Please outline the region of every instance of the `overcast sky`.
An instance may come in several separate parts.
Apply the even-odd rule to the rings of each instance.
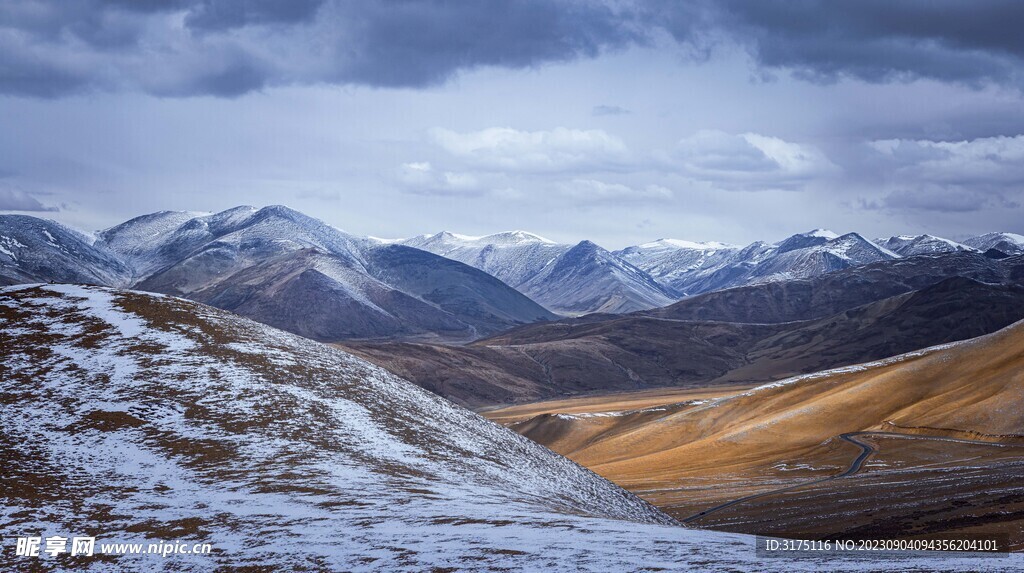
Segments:
[[[475,234],[523,228],[565,243],[590,239],[612,249],[664,237],[744,243],[822,227],[874,236],[924,232],[957,238],[994,230],[1024,232],[1024,1],[881,0],[780,2],[748,1],[681,2],[435,1],[337,2],[326,0],[61,0],[0,0],[0,209],[55,218],[80,229],[101,229],[140,214],[161,210],[215,211],[241,204],[285,204],[353,233],[395,238],[443,230]]]

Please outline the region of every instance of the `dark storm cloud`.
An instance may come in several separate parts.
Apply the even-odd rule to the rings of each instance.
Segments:
[[[233,96],[269,85],[329,83],[400,87],[420,87],[442,83],[458,71],[485,66],[520,68],[590,56],[642,40],[633,20],[608,6],[571,1],[521,0],[500,3],[435,0],[375,2],[349,2],[314,0],[249,0],[233,2],[190,0],[133,2],[126,0],[69,0],[65,2],[29,1],[21,3],[0,3],[0,93],[51,98],[87,89],[138,89],[164,96],[212,95]]]
[[[762,66],[791,69],[802,77],[817,81],[832,81],[840,77],[849,76],[872,82],[924,78],[973,84],[989,81],[1019,84],[1024,53],[1024,34],[1020,34],[1020,22],[1024,21],[1024,3],[1012,0],[980,0],[969,2],[953,0],[863,0],[840,2],[825,0],[807,0],[799,2],[767,2],[755,0],[725,0],[711,5],[700,17],[747,47]],[[689,38],[693,35],[692,19],[678,23],[673,30],[678,37]]]
[[[20,190],[8,188],[0,187],[0,211],[31,211],[36,212],[46,211],[53,212],[58,210],[53,207],[47,207],[40,202],[34,197]]]
[[[230,2],[207,0],[28,0],[0,4],[0,93],[52,97],[87,89],[135,89],[163,95],[236,95],[271,85],[319,83],[419,87],[441,83],[459,71],[485,66],[520,68],[599,55],[602,51],[651,42],[661,28],[669,31],[688,55],[699,59],[724,42],[742,44],[764,69],[785,69],[811,81],[829,81],[846,76],[877,82],[923,77],[977,85],[990,81],[1020,87],[1024,40],[1017,27],[1024,18],[1024,2],[996,0],[965,2],[947,0],[766,2],[754,0],[730,0],[685,3],[646,1],[607,4],[572,1],[522,0],[495,2],[436,0],[399,0],[376,2],[345,2],[338,0],[241,0]]]
[[[191,5],[185,23],[192,29],[209,31],[224,30],[246,26],[266,24],[287,25],[307,22],[313,19],[324,0],[236,0],[229,2],[210,0],[202,0]]]

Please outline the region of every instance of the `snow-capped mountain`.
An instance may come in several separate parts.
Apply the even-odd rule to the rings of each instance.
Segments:
[[[976,250],[972,247],[947,239],[926,234],[921,235],[900,235],[887,238],[880,238],[875,240],[876,244],[901,256],[911,256],[971,250]]]
[[[135,275],[144,277],[170,262],[174,258],[158,255],[159,250],[177,230],[190,220],[212,214],[206,213],[167,211],[154,213],[140,216],[105,230],[97,232],[96,247],[104,247],[119,254],[126,263],[131,266]]]
[[[1001,232],[999,233],[990,233],[967,239],[963,243],[984,252],[993,249],[1009,255],[1013,255],[1024,254],[1024,236],[1018,234]]]
[[[897,254],[876,245],[856,233],[849,233],[840,236],[827,231],[819,230],[795,235],[775,245],[774,248],[757,257],[755,268],[751,274],[751,283],[765,282],[793,278],[805,278],[838,270],[890,259],[899,258]]]
[[[466,263],[497,277],[552,311],[570,314],[597,312],[627,312],[663,306],[677,300],[676,293],[660,284],[645,272],[588,240],[575,245],[559,244],[523,230],[476,237],[443,232],[433,235],[425,235],[405,240],[403,244]]]
[[[609,313],[622,313],[661,307],[675,302],[678,298],[674,292],[661,285],[646,273],[590,241],[583,241],[568,250],[519,287],[521,291],[546,307],[567,313],[584,314],[596,312]]]
[[[7,282],[60,281],[122,286],[130,284],[145,290],[194,298],[318,340],[422,337],[467,340],[517,325],[552,318],[548,311],[488,274],[427,252],[353,236],[299,212],[280,206],[257,208],[244,206],[209,215],[167,212],[143,216],[100,232],[93,250],[121,266],[121,280],[79,280],[61,273],[65,265],[41,264],[38,271]]]
[[[677,291],[690,295],[739,286],[792,279],[808,278],[842,269],[899,257],[899,255],[875,244],[854,233],[841,235],[821,229],[794,235],[774,244],[759,241],[742,248],[716,243],[694,243],[661,241],[618,251],[621,256],[636,261],[639,267],[654,275]],[[685,268],[672,269],[671,261],[679,261]]]
[[[472,236],[443,232],[432,235],[423,235],[400,241],[404,245],[424,250],[473,266],[498,278],[516,289],[572,247],[568,245],[559,244],[539,236],[522,231],[512,231],[483,236]]]
[[[30,282],[59,282],[119,286],[124,286],[130,283],[132,276],[131,269],[114,254],[99,246],[95,246],[89,237],[53,221],[22,215],[0,215],[0,284],[14,284]]]
[[[615,255],[648,273],[659,282],[678,291],[686,291],[681,287],[687,283],[687,277],[719,268],[730,260],[741,247],[719,242],[696,242],[673,239],[661,239],[652,242],[615,251]]]

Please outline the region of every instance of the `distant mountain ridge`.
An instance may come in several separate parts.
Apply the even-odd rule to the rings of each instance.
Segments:
[[[256,207],[242,206],[213,214],[162,212],[139,217],[98,233],[94,244],[52,222],[34,218],[4,216],[0,244],[32,244],[0,262],[0,278],[9,284],[32,282],[72,282],[122,287],[127,286],[199,300],[317,340],[376,338],[416,338],[467,341],[517,325],[554,318],[551,313],[489,274],[417,249],[380,243],[343,232],[323,222],[283,206]],[[58,242],[40,239],[40,235],[60,237]]]
[[[813,277],[763,283],[704,293],[663,308],[620,315],[595,315],[519,327],[461,347],[420,344],[350,344],[346,347],[409,380],[462,403],[478,407],[586,393],[603,393],[661,387],[698,386],[769,380],[886,357],[935,344],[965,339],[992,332],[1024,317],[1024,255],[995,260],[973,250],[891,259]]]
[[[402,244],[424,250],[474,266],[500,279],[554,312],[573,315],[597,312],[619,313],[654,308],[670,304],[679,298],[678,293],[664,287],[646,273],[590,241],[583,241],[576,245],[559,244],[534,234],[520,230],[477,237],[444,232],[403,240]]]
[[[963,243],[982,251],[986,251],[993,249],[1011,255],[1024,254],[1024,236],[1013,233],[999,232],[997,233],[990,233],[967,239]]]
[[[1024,235],[991,233],[958,242],[929,235],[903,235],[869,241],[855,232],[841,235],[820,228],[772,243],[758,241],[744,247],[722,243],[663,239],[611,252],[587,239],[574,245],[558,243],[524,230],[474,236],[444,232],[397,241],[354,236],[284,206],[240,206],[217,213],[165,211],[144,215],[89,236],[48,220],[20,215],[0,215],[0,284],[64,282],[138,288],[201,300],[319,340],[386,339],[469,341],[519,325],[555,318],[553,311],[569,317],[597,313],[618,314],[662,308],[703,293],[815,277],[888,260],[954,252],[982,252],[991,259],[1024,253]]]
[[[922,235],[904,235],[894,236],[887,239],[876,239],[875,243],[884,248],[903,256],[910,256],[951,252],[978,250],[967,245],[939,237],[924,234]]]
[[[793,235],[775,243],[759,241],[743,246],[713,241],[698,242],[675,239],[663,239],[609,252],[587,240],[576,245],[560,244],[523,230],[480,236],[470,236],[447,232],[419,236],[397,242],[460,261],[492,274],[553,311],[568,315],[595,313],[626,313],[662,307],[689,296],[735,287],[819,276],[840,270],[903,257],[968,250],[985,250],[930,235],[911,236],[905,235],[871,241],[856,233],[838,234],[823,228]],[[1011,246],[1014,234],[992,234],[986,244],[1002,246],[1009,255],[1018,253]],[[574,248],[579,253],[590,251],[589,257],[578,256],[571,262],[563,258]]]
[[[794,235],[774,244],[759,241],[742,248],[720,243],[690,243],[681,241],[663,240],[617,251],[617,255],[628,260],[678,292],[693,295],[733,287],[783,280],[813,277],[842,269],[899,257],[899,255],[872,243],[856,233],[841,235],[822,229],[807,232]]]

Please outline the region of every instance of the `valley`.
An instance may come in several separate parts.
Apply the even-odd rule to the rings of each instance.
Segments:
[[[1013,548],[1024,548],[1024,491],[1016,479],[1024,465],[1024,435],[1020,431],[1024,349],[1020,344],[1024,323],[1017,323],[994,334],[902,355],[891,359],[803,376],[746,390],[738,388],[717,397],[679,393],[644,403],[644,396],[616,395],[488,410],[484,415],[552,448],[643,497],[686,524],[715,529],[799,538],[886,538],[937,535],[1004,535]]]

